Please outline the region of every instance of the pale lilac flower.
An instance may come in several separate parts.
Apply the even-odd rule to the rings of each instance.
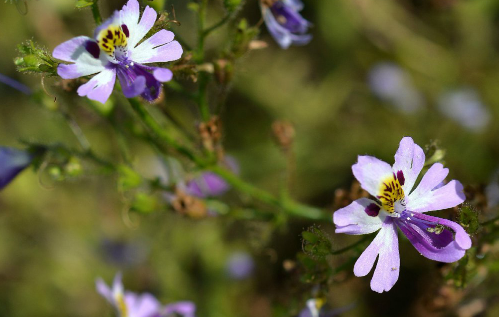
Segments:
[[[253,259],[249,253],[243,252],[236,252],[231,254],[227,262],[227,266],[226,268],[228,273],[230,277],[236,280],[240,280],[246,278],[252,274],[254,269],[254,263]]]
[[[185,190],[187,194],[200,198],[214,197],[222,195],[227,192],[230,188],[229,184],[222,178],[218,174],[211,172],[203,172],[202,174],[190,181],[185,184]],[[236,174],[240,173],[239,172],[239,166],[237,162],[234,158],[230,156],[226,156],[224,162],[227,167]]]
[[[162,82],[170,81],[173,75],[169,69],[143,65],[150,63],[167,62],[179,59],[182,54],[182,48],[178,42],[173,40],[174,36],[172,32],[163,29],[141,42],[143,38],[154,25],[157,17],[156,11],[148,6],[145,9],[139,22],[140,10],[138,0],[129,0],[120,11],[116,11],[112,16],[96,29],[94,38],[79,36],[61,44],[53,50],[53,56],[61,60],[74,63],[69,65],[61,64],[58,68],[58,73],[62,78],[71,79],[96,74],[90,81],[79,87],[77,91],[80,96],[86,96],[90,99],[105,103],[111,94],[114,88],[116,76],[118,76],[124,95],[128,98],[140,95],[148,101],[156,99],[159,95]]]
[[[413,84],[409,74],[399,66],[390,62],[381,62],[372,67],[368,75],[368,82],[371,90],[378,98],[394,107],[401,112],[410,113],[414,113],[424,106],[424,99],[421,93],[417,90]]]
[[[482,131],[488,124],[490,120],[490,113],[487,108],[483,103],[477,91],[471,88],[463,88],[446,92],[440,95],[438,102],[438,108],[445,116],[457,122],[469,130],[476,132]]]
[[[0,147],[0,189],[4,188],[8,184],[24,169],[31,164],[33,157],[29,152],[8,147]]]
[[[303,9],[303,3],[299,0],[261,0],[262,15],[269,31],[272,36],[283,49],[287,49],[291,45],[304,45],[310,42],[312,35],[306,34],[310,25],[310,23],[301,16],[298,12]]]
[[[191,302],[179,302],[164,306],[163,307],[154,296],[148,293],[140,295],[129,291],[125,291],[121,279],[121,275],[119,272],[115,277],[112,288],[110,288],[100,279],[97,280],[96,285],[97,291],[115,308],[118,317],[172,317],[176,316],[187,317],[195,317],[195,305]]]
[[[336,228],[336,233],[343,233],[355,235],[366,234],[380,230],[376,237],[355,263],[354,272],[355,276],[365,276],[370,272],[379,254],[379,259],[371,283],[371,289],[377,292],[389,291],[398,279],[400,266],[397,231],[397,226],[418,251],[423,256],[436,261],[449,263],[461,259],[471,246],[471,240],[469,236],[459,224],[448,220],[423,214],[429,211],[451,208],[465,201],[462,184],[455,180],[437,188],[448,174],[449,170],[439,163],[434,163],[422,178],[418,186],[412,190],[425,162],[424,151],[408,136],[401,140],[399,148],[395,155],[395,164],[392,166],[374,157],[368,156],[358,156],[358,162],[352,166],[353,173],[363,188],[371,194],[375,199],[362,198],[335,212],[333,218]]]
[[[330,310],[325,309],[325,300],[318,298],[312,298],[306,301],[306,306],[300,313],[297,317],[332,317],[337,316],[343,313],[352,309],[356,304],[351,304],[346,306]]]

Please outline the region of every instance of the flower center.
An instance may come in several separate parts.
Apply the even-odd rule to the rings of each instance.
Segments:
[[[114,59],[120,61],[126,59],[128,53],[127,44],[127,40],[129,35],[129,31],[126,25],[124,24],[120,26],[115,25],[111,25],[101,31],[97,37],[97,41],[100,49],[101,49],[107,54]]]
[[[400,213],[405,210],[405,195],[402,186],[405,180],[402,171],[400,171],[396,174],[394,173],[383,181],[381,188],[377,197],[382,204],[382,206],[387,212],[391,214],[395,212]]]

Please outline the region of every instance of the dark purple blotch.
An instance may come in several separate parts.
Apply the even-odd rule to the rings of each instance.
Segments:
[[[121,27],[122,30],[127,38],[129,37],[129,30],[126,24],[122,24]]]
[[[95,58],[98,59],[100,54],[100,49],[97,43],[93,41],[86,41],[84,45],[86,50]]]
[[[372,217],[374,217],[378,216],[380,209],[380,208],[377,204],[373,203],[370,203],[365,209],[366,214]]]
[[[405,178],[403,173],[400,169],[397,173],[397,178],[401,186],[403,186],[405,182]]]

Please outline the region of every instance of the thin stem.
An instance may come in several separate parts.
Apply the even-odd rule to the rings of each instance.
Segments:
[[[208,74],[202,72],[202,73],[199,74],[198,83],[199,81],[199,88],[197,96],[197,101],[199,108],[202,120],[206,122],[207,121],[209,121],[210,117],[211,117],[209,105],[206,96],[208,83],[210,78],[209,78]]]
[[[480,223],[481,226],[486,226],[492,224],[498,220],[499,220],[499,216],[497,216],[493,218],[484,222]]]
[[[354,243],[348,246],[335,251],[332,251],[331,254],[333,255],[337,255],[345,252],[356,247],[361,244],[370,239],[370,235],[366,235],[361,239]]]
[[[139,117],[144,125],[148,128],[153,135],[152,139],[155,143],[160,149],[165,145],[171,147],[201,167],[207,165],[204,161],[196,155],[188,148],[180,144],[165,131],[156,121],[149,113],[146,109],[138,100],[134,98],[130,98],[129,101],[132,107],[132,108]]]
[[[228,14],[218,22],[205,30],[204,30],[203,34],[205,37],[209,35],[209,34],[217,29],[222,26],[232,18],[233,14],[231,13],[232,14]]]
[[[219,166],[212,166],[208,169],[216,173],[228,182],[232,187],[261,201],[268,204],[279,208],[291,215],[314,220],[330,220],[329,216],[324,214],[322,210],[304,205],[290,200],[280,200],[273,195],[250,184],[242,180],[231,172],[224,168]]]
[[[98,5],[98,0],[94,0],[92,5],[91,7],[94,20],[97,25],[99,25],[102,23],[102,19]]]
[[[68,124],[81,146],[84,151],[89,151],[91,147],[89,142],[82,130],[78,124],[66,111],[60,110],[61,113],[64,118]]]

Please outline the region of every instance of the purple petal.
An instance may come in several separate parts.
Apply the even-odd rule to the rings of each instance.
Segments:
[[[182,56],[183,50],[180,44],[176,41],[172,41],[164,45],[152,49],[146,44],[143,48],[141,43],[133,52],[134,56],[134,61],[141,63],[145,63],[168,62],[178,60]]]
[[[152,295],[147,293],[139,295],[132,292],[126,292],[125,297],[125,302],[127,306],[128,310],[129,316],[135,317],[148,317],[159,316],[161,312],[161,305],[159,301]]]
[[[400,268],[400,258],[398,246],[398,240],[396,227],[391,223],[384,223],[383,227],[379,235],[383,234],[382,239],[382,245],[380,248],[378,262],[371,281],[371,290],[381,293],[384,291],[389,291],[394,285],[398,279]]]
[[[141,43],[135,48],[131,49],[132,59],[139,63],[147,63],[148,59],[156,55],[155,49],[159,47],[168,43],[172,42],[174,38],[174,34],[171,32],[163,29],[156,33],[152,36]]]
[[[443,167],[443,165],[439,163],[435,163],[427,172],[416,189],[406,198],[407,206],[407,210],[410,210],[414,212],[425,212],[435,210],[440,210],[454,207],[465,201],[465,196],[463,192],[463,187],[461,183],[454,180],[443,186],[440,186],[442,182],[448,174],[448,169]]]
[[[390,290],[398,279],[400,267],[400,260],[398,248],[398,239],[396,229],[391,218],[386,218],[380,231],[372,242],[361,255],[354,265],[354,274],[358,277],[368,275],[379,253],[379,259],[371,283],[371,289],[379,293]]]
[[[71,79],[98,73],[105,69],[105,66],[108,62],[104,54],[101,54],[99,58],[95,58],[86,48],[86,43],[93,40],[85,36],[79,36],[63,43],[56,47],[53,52],[53,56],[58,59],[69,62],[74,62],[74,64],[66,65],[61,63],[58,67],[58,74],[65,79]]]
[[[8,184],[23,170],[28,166],[29,166],[33,158],[33,156],[28,152],[8,147],[0,147],[0,189],[4,188]]]
[[[228,191],[230,187],[220,176],[215,173],[211,172],[204,172],[202,175],[187,183],[186,186],[186,191],[191,195],[195,196],[199,198],[204,198],[208,197],[219,196],[223,194]]]
[[[113,294],[111,290],[103,280],[99,278],[96,282],[96,289],[98,293],[102,296],[110,303],[114,303]]]
[[[457,261],[464,256],[465,250],[471,248],[471,240],[469,236],[461,226],[454,222],[440,218],[418,213],[412,213],[408,211],[403,213],[401,217],[395,221],[397,225],[417,250],[424,256],[430,259],[448,263]]]
[[[366,208],[375,202],[366,198],[362,198],[353,202],[349,205],[334,212],[333,217],[333,221],[336,226],[336,233],[343,233],[355,235],[366,234],[374,232],[382,227],[382,222],[379,217],[375,217],[369,216],[366,212]]]
[[[287,49],[291,45],[306,45],[313,37],[309,34],[304,34],[309,26],[309,22],[304,19],[296,12],[291,11],[293,8],[285,4],[285,19],[286,23],[282,25],[278,22],[271,9],[269,8],[264,9],[263,17],[270,34],[283,49]],[[290,25],[288,25],[288,21],[292,21]],[[299,33],[292,33],[297,32]]]
[[[368,156],[358,156],[358,162],[352,166],[353,173],[356,178],[360,183],[362,188],[370,193],[371,195],[376,196],[379,194],[380,188],[384,180],[389,177],[393,177],[392,169],[390,165],[374,157]]]
[[[181,301],[183,302],[179,302],[168,305],[164,308],[163,313],[164,315],[169,316],[174,313],[180,314],[183,317],[194,317],[194,316],[196,309],[195,304],[191,302],[187,301]]]
[[[110,96],[113,90],[115,82],[116,76],[116,71],[113,69],[105,69],[100,73],[96,75],[88,82],[78,88],[77,93],[81,96],[87,96],[89,99],[98,101],[102,103],[106,102]]]
[[[404,192],[407,194],[411,191],[417,178],[423,167],[425,162],[425,156],[423,151],[421,147],[414,143],[413,139],[409,137],[404,137],[401,141],[398,149],[395,155],[395,162],[393,166],[393,172],[397,173],[401,170],[405,181],[403,185]]]
[[[154,76],[158,81],[163,82],[167,82],[171,80],[173,76],[173,74],[169,69],[163,68],[154,68],[153,73]]]

